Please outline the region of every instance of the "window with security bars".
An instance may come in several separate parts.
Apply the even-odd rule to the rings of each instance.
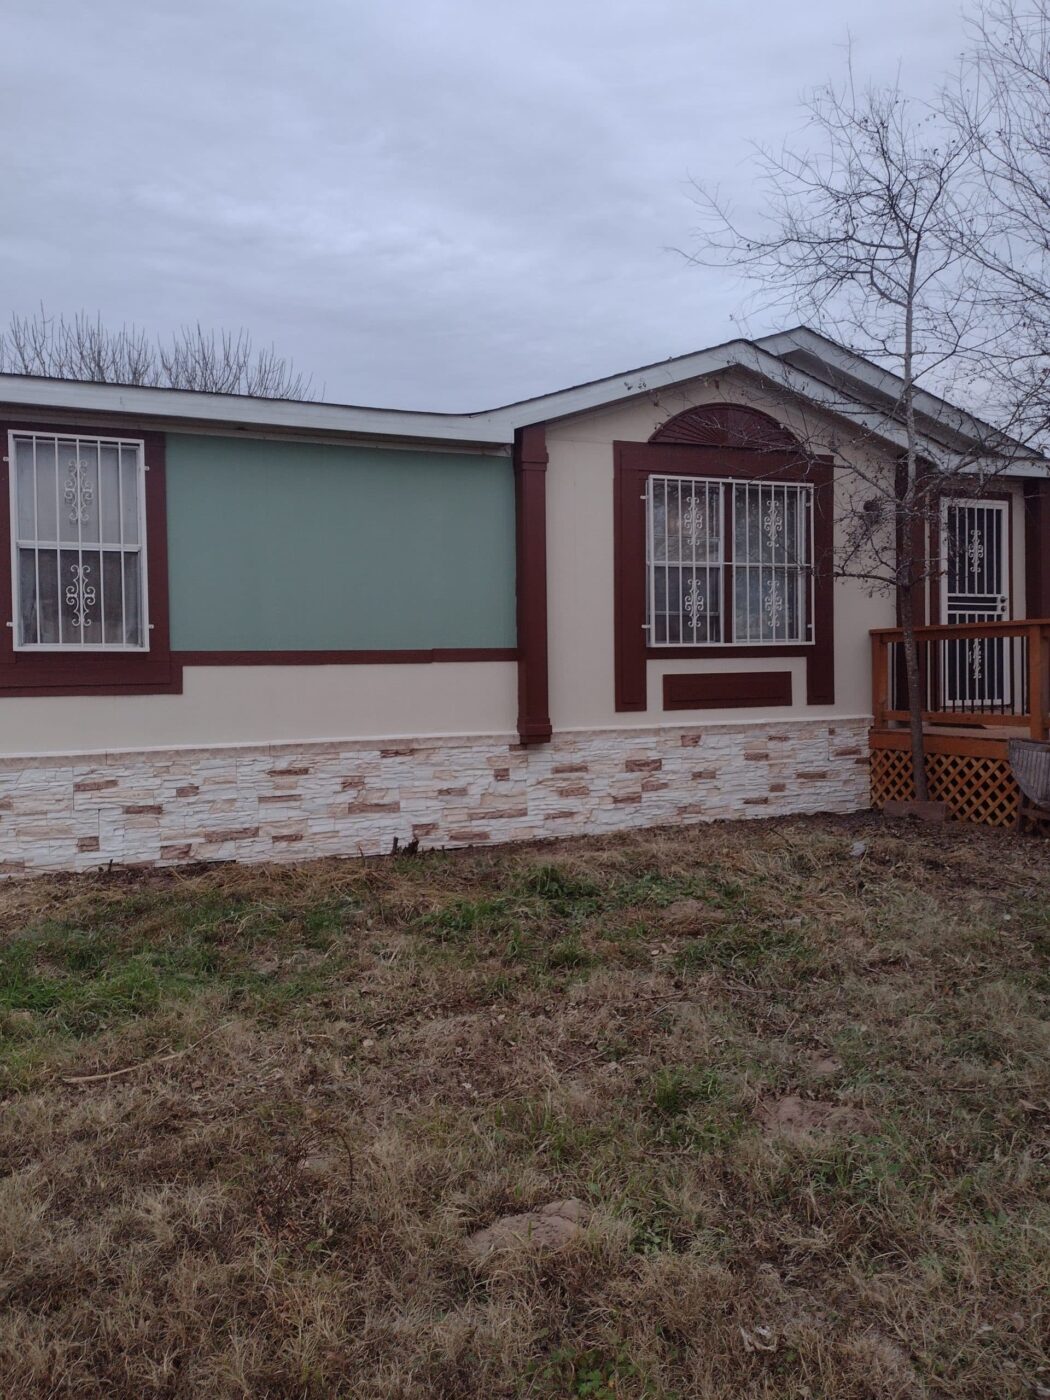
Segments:
[[[806,484],[650,475],[647,484],[648,629],[650,646],[799,644],[812,641],[813,492]]]
[[[148,649],[144,483],[144,446],[141,440],[20,432],[9,435],[16,648],[42,650],[142,651]]]

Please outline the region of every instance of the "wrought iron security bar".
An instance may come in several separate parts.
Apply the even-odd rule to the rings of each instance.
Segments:
[[[146,650],[148,637],[143,443],[137,439],[17,432],[10,433],[8,458],[11,484],[12,552],[15,646],[23,650]]]
[[[813,494],[810,485],[654,475],[648,478],[646,494],[649,645],[656,646],[799,644],[812,641],[813,591]]]

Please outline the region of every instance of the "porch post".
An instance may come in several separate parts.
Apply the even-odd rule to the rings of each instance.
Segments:
[[[1026,480],[1023,487],[1025,512],[1025,617],[1030,618],[1050,618],[1050,480]]]

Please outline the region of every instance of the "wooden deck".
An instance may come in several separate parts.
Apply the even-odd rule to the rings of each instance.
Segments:
[[[1008,740],[1019,737],[1047,740],[1050,722],[1050,620],[1023,621],[918,628],[927,776],[931,800],[946,802],[952,818],[997,826],[1011,826],[1016,822],[1020,795],[1008,758]],[[872,631],[873,727],[870,734],[872,806],[880,808],[889,800],[910,800],[915,797],[906,702],[901,681],[899,628]],[[976,655],[981,664],[972,668],[976,681],[970,675],[969,660]]]

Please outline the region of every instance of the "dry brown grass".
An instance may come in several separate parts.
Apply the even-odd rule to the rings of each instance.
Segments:
[[[866,818],[729,825],[531,848],[393,860],[38,880],[0,886],[0,1170],[0,1395],[19,1397],[713,1397],[1002,1397],[1050,1394],[1046,1347],[1048,1285],[1046,940],[1050,922],[1050,872],[1043,843],[970,829],[922,830]],[[463,1241],[499,1216],[573,1196],[589,1205],[583,1236],[553,1255],[516,1247],[474,1263]],[[141,1066],[109,1079],[65,1080]]]

